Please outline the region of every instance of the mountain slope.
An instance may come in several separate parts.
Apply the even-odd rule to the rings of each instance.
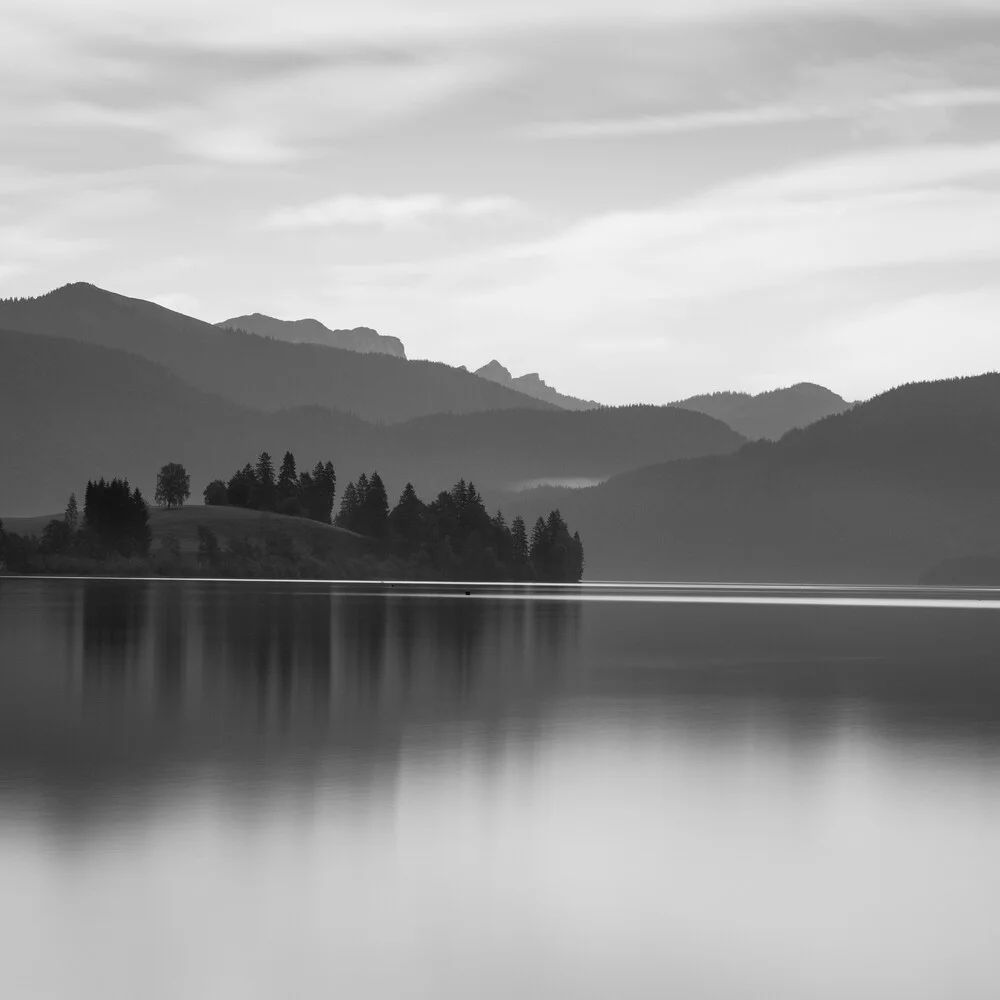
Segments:
[[[598,403],[561,394],[544,382],[537,373],[530,373],[514,378],[509,370],[494,359],[473,373],[476,375],[495,383],[509,387],[533,397],[553,404],[567,410],[583,410],[599,407]]]
[[[302,468],[326,459],[334,462],[341,484],[377,467],[394,498],[408,479],[428,498],[462,477],[474,479],[483,489],[498,489],[528,478],[564,476],[604,477],[627,468],[673,457],[731,452],[743,441],[724,424],[702,415],[663,407],[637,407],[572,413],[558,410],[510,410],[461,415],[437,415],[381,428],[349,415],[313,406],[264,413],[193,388],[164,368],[130,353],[62,339],[0,330],[0,515],[28,515],[62,509],[71,490],[79,492],[89,477],[125,475],[151,498],[157,469],[167,461],[182,461],[191,476],[193,499],[199,499],[208,480],[228,476],[266,449],[278,462],[286,449],[293,450]]]
[[[281,320],[259,313],[255,313],[233,318],[217,323],[218,327],[255,334],[290,343],[313,343],[361,353],[383,354],[406,359],[404,344],[397,338],[382,335],[367,327],[359,327],[351,329],[330,329],[316,319],[309,318],[291,321]]]
[[[441,364],[349,351],[313,344],[290,344],[263,337],[225,330],[143,300],[128,298],[84,283],[64,286],[38,298],[0,301],[0,329],[46,334],[129,351],[163,365],[195,387],[245,405],[268,410],[305,405],[319,405],[355,414],[366,419],[393,422],[435,412],[465,412],[516,407],[548,408],[552,405]]]
[[[702,455],[731,454],[745,441],[722,422],[694,412],[651,406],[634,406],[573,411],[506,410],[454,416],[440,413],[387,428],[385,439],[391,461],[386,464],[418,485],[430,475],[439,484],[455,469],[484,489],[496,490],[512,489],[525,480],[563,478],[601,479],[651,462]]]
[[[835,393],[821,386],[810,383],[800,383],[790,387],[773,390],[755,395],[739,392],[719,392],[691,397],[670,405],[704,413],[722,420],[739,433],[751,440],[763,439],[778,440],[789,430],[804,427],[824,417],[840,413],[852,405]]]
[[[783,437],[778,443],[756,442],[727,457],[705,458],[654,465],[618,476],[595,488],[577,491],[547,490],[523,497],[517,506],[529,517],[557,505],[586,540],[587,577],[655,579],[915,582],[922,570],[942,560],[979,552],[1000,552],[1000,374],[905,386]]]

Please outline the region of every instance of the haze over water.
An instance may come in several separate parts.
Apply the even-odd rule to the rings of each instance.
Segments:
[[[994,997],[1000,994],[1000,609],[969,594],[927,602],[905,594],[796,591],[711,590],[358,587],[268,583],[0,579],[0,995],[4,997],[661,997]]]

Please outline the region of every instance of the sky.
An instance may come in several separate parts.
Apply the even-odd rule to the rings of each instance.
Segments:
[[[244,0],[0,0],[0,296],[33,295],[79,279],[213,321],[256,311],[284,318],[315,317],[331,327],[370,326],[404,341],[408,355],[476,368],[495,357],[516,375],[535,371],[561,391],[607,403],[663,402],[721,388],[758,391],[810,380],[857,400],[907,381],[1000,369],[1000,0],[367,0],[363,3]]]

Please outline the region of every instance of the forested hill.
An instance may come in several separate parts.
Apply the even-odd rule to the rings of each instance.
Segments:
[[[394,422],[436,412],[464,412],[515,407],[554,409],[550,404],[443,364],[345,350],[313,344],[294,344],[220,328],[144,300],[125,297],[84,283],[75,283],[36,298],[0,300],[0,328],[56,336],[131,352],[163,365],[195,387],[245,405],[267,410],[313,404],[352,413],[368,420]]]
[[[408,479],[424,495],[466,475],[484,490],[495,490],[529,478],[600,477],[655,461],[681,456],[725,453],[737,449],[743,440],[720,422],[699,414],[663,407],[608,408],[577,413],[554,410],[510,410],[461,415],[439,415],[380,428],[350,415],[313,405],[266,413],[193,388],[166,369],[130,353],[67,340],[14,332],[0,332],[0,453],[4,458],[4,474],[0,476],[0,516],[32,515],[63,508],[69,490],[92,476],[124,476],[152,496],[152,470],[167,461],[181,461],[190,473],[196,497],[208,481],[266,451],[279,456],[289,449],[310,466],[317,460],[333,460],[342,483],[362,472],[377,468],[395,497]]]
[[[654,465],[616,477],[601,486],[585,490],[545,490],[523,498],[517,510],[530,518],[534,509],[558,507],[588,540],[588,578],[914,582],[925,568],[948,558],[1000,551],[1000,374],[903,386],[771,443],[754,442],[733,455]]]
[[[572,411],[548,411],[505,410],[463,415],[436,414],[394,426],[390,431],[392,465],[404,470],[405,477],[416,482],[422,468],[434,471],[435,482],[461,465],[480,485],[495,489],[514,487],[523,480],[566,478],[603,478],[656,461],[707,455],[730,454],[746,442],[722,422],[701,414],[662,406],[637,405]]]
[[[810,383],[800,383],[789,387],[756,394],[723,391],[691,397],[670,405],[711,415],[723,421],[744,436],[752,440],[761,439],[777,440],[791,429],[805,427],[824,417],[840,413],[849,408],[850,404],[840,396],[824,387]]]

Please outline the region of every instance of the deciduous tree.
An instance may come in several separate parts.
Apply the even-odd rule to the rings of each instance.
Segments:
[[[182,464],[170,462],[162,467],[157,477],[157,482],[154,497],[155,503],[169,507],[181,507],[190,496],[190,478]]]

